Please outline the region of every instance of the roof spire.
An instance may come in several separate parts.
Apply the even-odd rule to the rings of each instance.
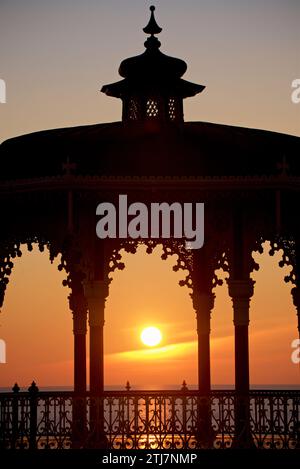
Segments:
[[[154,16],[155,6],[151,5],[153,6],[150,6],[151,16],[149,21],[146,27],[143,28],[143,31],[147,34],[151,34],[149,35],[153,36],[160,33],[162,30],[163,29],[159,27]]]

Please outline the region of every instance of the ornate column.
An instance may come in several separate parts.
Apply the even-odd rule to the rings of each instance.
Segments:
[[[235,332],[235,386],[237,394],[241,394],[242,395],[249,392],[249,343],[248,338],[249,316],[250,298],[252,297],[254,290],[254,281],[250,278],[242,280],[229,279],[228,284],[229,294],[232,300],[233,308],[233,320]]]
[[[69,303],[73,316],[74,351],[74,392],[73,403],[72,426],[72,448],[76,449],[80,448],[84,445],[87,426],[86,421],[86,350],[87,315],[87,306],[82,284],[75,281],[70,295],[69,296]]]
[[[196,311],[198,344],[198,387],[199,391],[197,429],[197,434],[198,446],[201,448],[209,448],[213,445],[214,435],[212,428],[211,415],[211,399],[210,395],[211,387],[210,358],[210,321],[211,311],[213,308],[215,295],[211,293],[207,293],[195,291],[193,295],[193,305]]]
[[[254,446],[251,434],[250,421],[250,409],[249,390],[250,386],[249,373],[249,338],[248,340],[250,298],[252,297],[254,290],[254,281],[249,277],[254,265],[251,254],[251,250],[249,241],[246,237],[248,230],[245,225],[245,221],[244,217],[245,209],[240,207],[236,207],[233,217],[233,224],[230,269],[230,276],[227,281],[230,296],[232,300],[233,308],[233,317],[235,336],[235,437],[233,443],[233,447],[237,447],[250,448]]]
[[[90,433],[88,443],[88,447],[93,448],[107,448],[107,440],[105,435],[104,422],[104,399],[103,395],[104,387],[104,342],[103,337],[105,301],[108,294],[108,283],[103,280],[94,280],[85,282],[85,292],[88,304],[90,336],[90,390],[91,394],[90,401]]]
[[[197,442],[199,448],[209,448],[213,445],[214,433],[212,429],[211,414],[211,395],[210,350],[210,326],[211,312],[214,306],[214,302],[215,296],[212,292],[213,284],[213,274],[214,270],[212,266],[214,262],[211,257],[212,255],[209,244],[201,249],[193,253],[193,269],[192,273],[193,283],[193,294],[192,292],[193,305],[196,313],[198,345],[198,385],[199,393],[197,415]]]
[[[209,394],[211,390],[210,363],[210,324],[211,312],[214,306],[214,302],[215,296],[212,292],[214,275],[214,252],[211,248],[211,245],[208,244],[193,253],[192,281],[193,287],[192,297],[193,301],[193,306],[195,310],[197,323],[198,347],[198,388],[201,393],[205,395]]]
[[[85,294],[87,299],[89,315],[90,341],[90,392],[103,392],[104,386],[104,343],[103,338],[104,316],[105,302],[108,295],[108,282],[104,280],[95,280],[85,282]]]
[[[78,393],[86,393],[86,343],[87,321],[87,305],[82,286],[79,290],[70,294],[69,299],[70,308],[72,312],[73,316],[74,351],[74,391]]]
[[[196,312],[198,343],[198,388],[201,394],[208,395],[211,389],[210,360],[210,326],[211,312],[214,306],[215,295],[212,293],[195,290],[193,294],[193,305]]]

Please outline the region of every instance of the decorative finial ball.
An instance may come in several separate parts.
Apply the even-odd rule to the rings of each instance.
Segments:
[[[150,6],[150,10],[151,12],[155,11],[155,6],[151,5],[153,6]]]

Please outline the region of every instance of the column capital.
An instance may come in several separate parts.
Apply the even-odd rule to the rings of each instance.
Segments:
[[[99,300],[106,299],[109,293],[109,284],[108,280],[92,280],[90,281],[85,281],[84,284],[84,291],[87,298],[91,300],[95,300],[93,299]]]
[[[84,283],[84,287],[85,295],[87,300],[89,313],[89,324],[91,327],[104,326],[104,314],[105,302],[109,292],[109,282],[102,280],[92,281],[88,281]]]
[[[211,312],[214,306],[214,302],[215,296],[212,292],[208,293],[194,291],[192,296],[193,300],[193,306],[196,312],[197,324],[197,330],[198,334],[210,334],[210,320]]]
[[[250,299],[254,292],[254,287],[255,281],[249,278],[249,279],[238,280],[232,279],[227,279],[229,295],[231,296],[233,305],[234,315],[234,319],[233,321],[235,326],[249,326],[249,313]]]
[[[209,293],[205,293],[201,292],[193,291],[192,296],[193,302],[193,306],[196,312],[203,310],[207,310],[211,311],[213,309],[214,305],[215,294],[211,292]]]
[[[227,279],[228,289],[229,294],[232,299],[234,299],[238,298],[242,299],[242,298],[250,300],[250,299],[253,295],[254,291],[254,287],[255,281],[249,278],[250,279],[244,279],[240,280],[230,279],[231,278]]]
[[[81,313],[73,312],[73,331],[74,335],[86,335],[87,329],[87,311]]]
[[[77,293],[72,292],[69,296],[69,305],[72,312],[73,318],[73,334],[81,334],[85,335],[87,331],[86,321],[87,319],[87,303],[85,298],[83,292]]]

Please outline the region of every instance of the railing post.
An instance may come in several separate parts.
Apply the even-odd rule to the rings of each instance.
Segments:
[[[183,445],[183,449],[188,449],[187,438],[187,399],[185,395],[186,392],[189,391],[187,384],[185,380],[183,380],[181,391],[183,393],[182,400],[182,430],[184,443]]]
[[[34,381],[33,381],[31,385],[28,389],[28,391],[30,395],[29,399],[30,401],[30,419],[29,440],[29,449],[33,450],[37,448],[37,444],[36,440],[37,434],[37,414],[38,394],[39,390]]]
[[[13,393],[12,406],[12,436],[11,445],[12,449],[15,449],[18,438],[18,433],[19,425],[18,416],[19,398],[18,394],[20,390],[20,389],[17,383],[16,382],[14,386],[12,389]]]

